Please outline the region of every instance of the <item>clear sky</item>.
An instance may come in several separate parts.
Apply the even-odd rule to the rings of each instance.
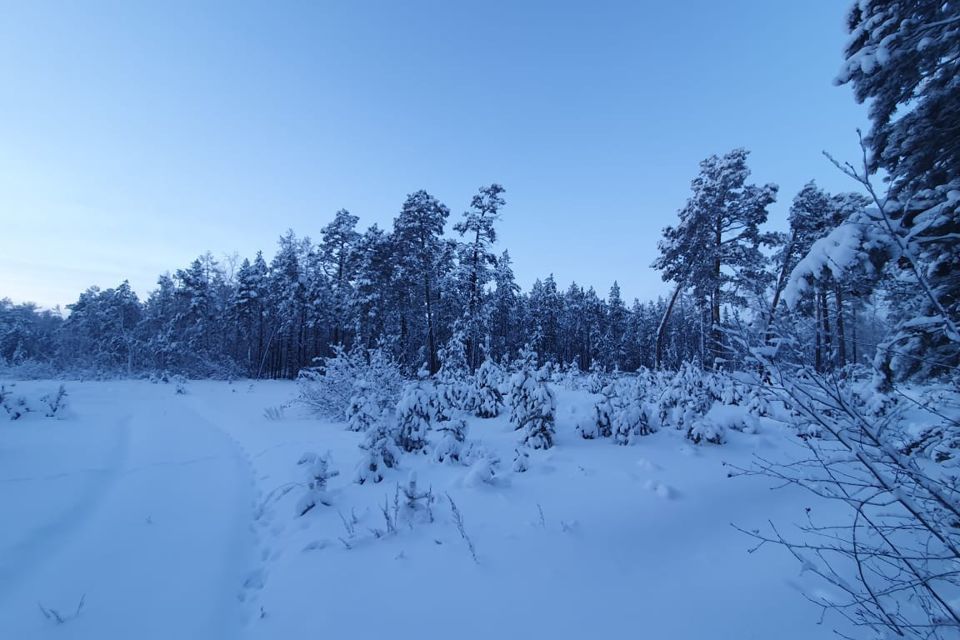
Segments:
[[[460,215],[479,186],[497,181],[508,190],[499,243],[510,250],[521,285],[552,272],[564,288],[572,279],[605,293],[616,278],[627,298],[656,296],[666,289],[650,266],[662,226],[673,223],[702,157],[738,146],[750,148],[755,181],[779,183],[782,191],[771,222],[781,228],[791,196],[811,177],[832,191],[853,186],[820,156],[824,148],[846,158],[856,158],[855,128],[867,124],[848,87],[831,86],[842,59],[846,2],[741,0],[582,2],[461,1],[227,2],[36,2],[3,2],[0,24],[0,296],[48,305],[71,303],[88,285],[114,286],[126,278],[144,296],[160,273],[184,266],[201,252],[272,255],[277,237],[288,228],[313,238],[338,208],[348,208],[367,225],[389,226],[407,193],[424,187]]]

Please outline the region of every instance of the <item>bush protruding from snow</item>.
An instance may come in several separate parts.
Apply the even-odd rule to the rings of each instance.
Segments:
[[[187,393],[186,389],[187,381],[185,377],[179,374],[172,376],[171,381],[174,385],[175,389],[175,394],[180,395],[184,395]]]
[[[401,515],[410,524],[420,521],[433,522],[432,506],[434,499],[432,489],[420,490],[417,484],[417,476],[415,472],[411,472],[406,485],[401,487],[403,498]]]
[[[718,445],[724,443],[726,439],[725,433],[726,431],[723,422],[716,420],[709,412],[708,414],[694,420],[688,429],[686,435],[687,438],[696,444],[700,444],[704,442]]]
[[[432,415],[437,407],[428,387],[427,373],[425,368],[418,373],[418,380],[408,384],[397,405],[397,445],[405,451],[410,452],[423,451],[427,441],[427,434],[431,427]]]
[[[67,394],[64,384],[60,384],[57,390],[51,393],[46,394],[40,398],[47,406],[46,417],[56,417],[63,414],[61,412],[65,409],[67,402],[66,400]]]
[[[439,435],[439,440],[433,448],[434,459],[439,462],[462,463],[463,452],[468,427],[466,421],[459,417],[449,419],[438,422],[434,431]]]
[[[297,463],[305,467],[308,490],[297,503],[297,514],[302,516],[319,504],[326,506],[331,505],[326,495],[326,487],[328,479],[339,475],[338,471],[329,469],[330,456],[322,456],[313,452],[305,452]]]
[[[527,471],[529,468],[529,453],[520,449],[516,449],[512,468],[514,472],[522,473]]]
[[[500,464],[500,458],[490,452],[485,452],[477,456],[471,456],[470,468],[465,477],[464,482],[465,486],[477,486],[483,483],[489,484],[494,482],[496,478],[496,474]]]
[[[611,380],[603,386],[600,392],[600,397],[594,404],[590,421],[585,424],[578,424],[577,429],[583,439],[593,439],[601,437],[609,437],[613,434],[614,397],[617,392],[615,382]]]
[[[765,390],[756,386],[751,391],[747,405],[747,409],[750,414],[757,417],[765,417],[770,415],[770,405]]]
[[[367,429],[363,442],[359,445],[366,453],[358,465],[354,480],[361,485],[366,482],[377,483],[383,480],[385,469],[395,468],[398,464],[401,453],[396,444],[397,436],[388,419],[382,418]]]

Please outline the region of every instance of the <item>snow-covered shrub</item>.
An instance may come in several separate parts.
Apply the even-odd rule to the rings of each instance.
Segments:
[[[21,396],[14,398],[12,391],[3,385],[0,385],[0,406],[6,413],[10,420],[16,420],[23,416],[23,414],[29,410],[26,406],[25,398]]]
[[[319,367],[303,368],[298,375],[298,399],[317,414],[340,420],[346,419],[346,412],[353,390],[353,386],[363,363],[363,356],[359,349],[346,350],[342,345],[334,345],[334,355],[323,359]]]
[[[384,418],[384,412],[379,399],[377,390],[373,385],[362,379],[354,381],[353,389],[346,414],[346,420],[348,431],[365,432]]]
[[[594,394],[603,392],[601,391],[607,383],[607,376],[602,366],[596,361],[596,360],[592,360],[587,381],[587,391]]]
[[[601,389],[600,396],[594,404],[589,418],[577,425],[577,430],[583,439],[592,439],[611,436],[613,431],[614,400],[617,393],[617,385],[615,380],[610,380]]]
[[[661,425],[668,425],[682,431],[688,430],[691,426],[709,410],[713,403],[713,396],[710,385],[706,381],[704,373],[695,365],[685,362],[667,386],[661,397],[659,415]]]
[[[727,377],[721,382],[719,399],[722,404],[734,406],[742,404],[743,400],[743,391],[738,383],[734,379]]]
[[[400,514],[407,523],[412,525],[417,522],[433,522],[432,506],[434,499],[432,489],[422,490],[418,488],[416,472],[411,472],[406,485],[400,488],[403,496]]]
[[[179,374],[172,376],[171,381],[174,386],[175,394],[179,395],[183,395],[187,393],[186,387],[187,385],[187,381],[185,377]]]
[[[499,415],[504,405],[503,395],[499,389],[503,375],[499,366],[488,357],[479,367],[474,378],[474,383],[467,402],[468,406],[477,417],[484,418],[492,418]]]
[[[556,400],[547,383],[547,372],[543,369],[534,370],[532,355],[528,351],[522,361],[521,368],[511,378],[510,400],[511,412],[510,420],[515,429],[522,432],[522,443],[535,449],[545,449],[553,446],[555,427]]]
[[[326,494],[327,480],[340,474],[338,471],[329,469],[330,461],[329,456],[322,456],[313,452],[305,452],[298,461],[298,465],[303,466],[306,473],[306,481],[308,489],[298,502],[296,508],[298,516],[302,516],[319,504],[330,506],[330,502]]]
[[[500,462],[500,458],[495,453],[488,451],[483,451],[479,453],[470,452],[472,453],[464,458],[470,466],[469,470],[464,479],[465,486],[477,486],[483,483],[491,484],[495,481]]]
[[[360,484],[368,482],[377,483],[383,480],[385,469],[394,468],[398,465],[401,453],[396,444],[397,435],[389,420],[382,416],[381,419],[369,427],[365,433],[364,439],[359,446],[365,453],[357,467],[355,474],[354,481]]]
[[[437,400],[436,410],[447,415],[457,411],[463,410],[470,396],[471,381],[464,351],[463,336],[456,332],[452,338],[441,348],[438,355],[441,362],[441,367],[436,376]]]
[[[647,413],[645,389],[641,381],[626,382],[621,389],[620,398],[612,418],[612,432],[613,442],[620,445],[626,445],[635,442],[638,437],[649,435],[657,430],[656,426],[652,424]]]
[[[694,420],[688,429],[686,435],[688,439],[697,444],[704,442],[715,444],[722,444],[725,440],[725,429],[722,423],[712,420],[706,416],[703,416]]]
[[[566,390],[574,390],[579,388],[582,383],[582,373],[579,366],[578,360],[575,357],[566,368],[564,372],[563,379],[561,383]]]
[[[515,454],[512,467],[513,471],[521,473],[526,472],[529,468],[529,453],[519,449],[515,449]]]
[[[750,414],[756,417],[765,417],[770,415],[770,404],[765,390],[758,385],[750,390],[747,409]]]
[[[427,442],[427,434],[431,427],[431,423],[437,404],[430,391],[425,367],[418,374],[418,379],[408,384],[403,393],[397,405],[396,413],[397,417],[397,445],[406,452],[423,451]]]
[[[453,418],[437,422],[435,430],[439,438],[433,448],[434,459],[439,462],[463,463],[463,452],[468,428],[466,421],[459,417]]]
[[[61,414],[65,408],[67,403],[66,399],[67,393],[64,385],[60,384],[58,388],[55,392],[48,393],[41,397],[41,401],[45,404],[47,408],[45,413],[46,417],[56,417]]]
[[[386,405],[394,405],[399,397],[403,382],[399,366],[383,348],[367,350],[356,347],[348,351],[337,344],[333,356],[323,359],[321,366],[302,369],[298,375],[298,400],[320,415],[342,421],[346,419],[355,380],[362,379],[374,386]]]

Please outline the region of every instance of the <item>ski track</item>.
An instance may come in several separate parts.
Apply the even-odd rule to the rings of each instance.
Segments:
[[[111,416],[116,428],[110,450],[100,466],[64,473],[0,479],[0,507],[30,484],[34,494],[55,493],[65,484],[85,478],[87,486],[67,510],[58,512],[11,547],[0,550],[0,639],[99,639],[103,637],[200,639],[235,638],[240,634],[244,616],[238,595],[254,544],[250,532],[253,480],[248,457],[230,436],[192,409],[184,397],[171,397],[158,406],[156,388],[119,384],[130,397],[121,406],[136,409],[130,416]],[[60,625],[44,618],[37,604],[69,616],[83,597],[82,614]]]

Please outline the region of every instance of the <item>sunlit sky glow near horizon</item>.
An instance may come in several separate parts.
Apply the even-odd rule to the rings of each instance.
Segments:
[[[740,145],[750,149],[754,181],[781,185],[772,227],[782,228],[791,197],[811,178],[834,192],[854,187],[820,154],[824,149],[851,160],[858,156],[855,129],[866,125],[865,108],[832,81],[841,63],[846,2],[719,2],[301,2],[257,3],[25,2],[5,5],[0,38],[0,296],[49,306],[70,304],[87,286],[114,287],[126,278],[145,297],[161,273],[185,266],[200,253],[272,256],[277,238],[287,229],[315,238],[340,207],[359,215],[362,228],[374,223],[389,228],[407,193],[424,188],[451,207],[451,227],[479,186],[499,181],[507,191],[498,249],[509,248],[521,286],[552,273],[563,289],[573,280],[605,294],[616,278],[626,299],[655,297],[667,289],[651,265],[662,226],[673,224],[702,158]]]

